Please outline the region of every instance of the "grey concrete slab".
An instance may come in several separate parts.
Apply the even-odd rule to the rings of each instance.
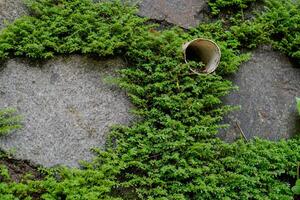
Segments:
[[[278,140],[282,138],[288,138],[300,132],[299,128],[300,124],[300,119],[296,107],[295,97],[300,97],[300,66],[295,66],[290,62],[288,58],[280,53],[274,51],[269,47],[262,47],[254,51],[250,61],[242,65],[237,73],[229,78],[239,87],[239,91],[234,92],[225,98],[225,103],[232,105],[240,105],[241,109],[230,114],[225,120],[231,125],[229,129],[221,132],[220,137],[232,140],[240,136],[240,131],[236,123],[238,123],[245,134],[248,138],[259,137],[274,140]]]
[[[89,148],[96,147],[102,147],[105,141],[105,137],[108,132],[111,125],[118,124],[129,124],[133,117],[128,113],[132,106],[124,92],[116,87],[109,84],[104,81],[106,77],[115,76],[115,70],[126,65],[120,58],[104,60],[74,55],[72,56],[55,58],[43,63],[36,63],[21,59],[12,59],[6,62],[0,72],[0,108],[7,107],[15,107],[23,117],[24,128],[21,130],[0,138],[0,148],[9,151],[13,150],[16,158],[27,159],[34,163],[43,165],[47,167],[62,164],[69,166],[78,166],[78,160],[90,160],[92,156]]]

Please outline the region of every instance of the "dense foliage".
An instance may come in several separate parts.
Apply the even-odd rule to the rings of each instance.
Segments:
[[[293,192],[297,195],[300,195],[300,179],[298,179],[295,186],[292,188]]]
[[[48,58],[61,53],[76,53],[95,54],[100,56],[123,55],[130,61],[131,66],[120,71],[121,76],[119,82],[120,86],[127,90],[129,96],[136,107],[134,113],[142,119],[129,127],[117,126],[110,132],[105,152],[95,148],[95,159],[91,162],[83,163],[82,169],[56,168],[42,171],[47,175],[41,180],[33,180],[29,177],[18,183],[12,181],[5,167],[1,167],[0,199],[29,199],[34,198],[49,199],[162,199],[293,199],[292,187],[296,183],[297,163],[300,159],[300,140],[293,139],[276,142],[260,139],[254,139],[247,142],[240,140],[229,144],[216,137],[223,116],[233,108],[222,105],[221,98],[234,88],[230,82],[221,77],[234,72],[242,62],[249,58],[249,54],[241,54],[239,50],[246,38],[238,30],[238,26],[227,29],[219,22],[201,25],[195,29],[185,32],[178,28],[157,32],[154,25],[147,25],[146,20],[135,15],[136,10],[117,2],[92,3],[88,0],[31,0],[26,2],[30,8],[33,16],[20,18],[0,33],[0,55],[2,59],[17,56],[26,56],[34,58]],[[190,73],[189,64],[184,63],[181,50],[182,43],[197,37],[211,38],[217,42],[222,51],[222,59],[216,75],[198,75]],[[241,28],[245,34],[252,30]],[[251,45],[252,39],[247,45]]]
[[[299,14],[300,6],[300,1],[298,0],[291,1],[279,0],[265,0],[265,12],[254,15],[256,17],[245,20],[243,20],[243,16],[240,12],[232,21],[233,26],[230,27],[233,37],[240,41],[243,46],[250,48],[256,47],[261,44],[266,43],[271,44],[276,49],[284,53],[290,57],[293,58],[296,63],[300,63],[300,12]]]
[[[56,53],[95,53],[102,56],[114,55],[129,46],[130,39],[147,28],[140,25],[146,20],[133,16],[135,9],[130,7],[122,7],[122,5],[100,4],[94,4],[93,6],[85,0],[83,1],[62,1],[42,0],[40,1],[26,1],[33,15],[29,16],[23,17],[15,21],[13,25],[2,31],[0,38],[0,58],[4,58],[8,56],[26,56],[34,58],[47,58],[51,57]]]
[[[215,15],[219,14],[221,10],[230,9],[236,12],[236,9],[240,10],[248,8],[251,3],[258,2],[262,2],[262,0],[209,0],[209,4],[212,10],[212,14]]]
[[[0,112],[0,136],[5,135],[17,129],[21,128],[21,123],[20,125],[21,120],[20,116],[16,115],[16,111],[15,110],[10,108],[5,108],[7,109],[1,109]]]
[[[262,15],[258,21],[262,24],[267,24],[265,30],[269,32],[270,38],[275,48],[283,52],[293,58],[294,58],[297,63],[300,63],[300,12],[299,14],[300,6],[300,0],[289,1],[281,0],[272,0],[267,2],[269,6],[268,11],[263,15]]]

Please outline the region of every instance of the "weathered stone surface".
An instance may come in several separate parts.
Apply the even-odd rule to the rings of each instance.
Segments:
[[[22,2],[22,0],[0,0],[0,29],[4,27],[5,25],[4,21],[11,22],[18,18],[19,17],[26,14],[27,12],[27,10],[25,6]]]
[[[232,105],[240,105],[241,109],[232,113],[226,118],[225,122],[229,122],[231,125],[229,129],[220,133],[221,137],[232,140],[240,136],[240,131],[235,123],[239,123],[247,138],[252,138],[256,136],[273,140],[278,140],[281,138],[287,138],[295,134],[300,132],[299,128],[300,122],[296,107],[295,97],[300,96],[300,66],[293,66],[286,56],[274,51],[269,47],[261,47],[253,52],[252,59],[240,67],[239,72],[230,78],[239,88],[239,91],[234,92],[225,98],[225,103]]]
[[[131,105],[125,94],[118,88],[103,81],[107,76],[114,76],[115,70],[125,65],[121,59],[102,60],[74,55],[67,57],[59,57],[39,64],[20,59],[13,59],[4,64],[3,68],[0,73],[0,108],[7,107],[17,108],[18,112],[23,116],[23,120],[24,128],[7,136],[0,138],[0,148],[8,151],[12,149],[17,158],[26,159],[45,166],[52,166],[58,164],[63,164],[69,166],[78,166],[78,160],[89,160],[92,156],[90,148],[103,146],[106,134],[109,130],[109,127],[114,124],[128,124],[133,119],[129,113]]]
[[[142,16],[146,16],[152,19],[160,20],[164,20],[168,22],[185,28],[189,28],[195,26],[199,23],[199,12],[205,8],[206,4],[206,0],[150,0],[143,0],[139,7],[140,12],[138,13]]]

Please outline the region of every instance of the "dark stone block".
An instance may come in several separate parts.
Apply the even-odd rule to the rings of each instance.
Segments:
[[[229,78],[239,87],[238,91],[232,93],[224,99],[225,104],[236,105],[240,105],[242,109],[233,112],[226,117],[225,122],[230,124],[230,128],[226,130],[221,131],[220,136],[229,140],[233,140],[241,135],[236,123],[238,123],[245,134],[247,138],[259,137],[274,140],[278,140],[282,138],[288,138],[300,132],[299,128],[300,122],[300,118],[296,109],[296,104],[295,97],[300,97],[300,69],[293,65],[288,58],[280,53],[274,51],[269,47],[262,47],[254,51],[250,61],[242,65],[237,73]]]

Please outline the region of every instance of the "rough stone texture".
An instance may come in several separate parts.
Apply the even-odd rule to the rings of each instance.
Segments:
[[[160,20],[164,20],[168,22],[185,28],[189,28],[197,25],[200,21],[199,17],[201,16],[200,12],[206,7],[206,0],[150,0],[143,0],[139,7],[140,12],[138,13],[142,16],[146,16],[152,19]]]
[[[19,17],[26,14],[27,12],[27,10],[22,2],[22,0],[0,0],[0,29],[4,27],[5,27],[5,25],[4,21],[11,22],[18,18]]]
[[[78,160],[89,160],[92,156],[90,148],[103,146],[105,140],[105,136],[108,131],[110,126],[114,124],[128,124],[133,118],[128,114],[131,105],[125,94],[118,88],[109,84],[104,81],[105,77],[114,76],[114,70],[119,68],[125,65],[121,59],[102,60],[74,55],[74,56],[56,58],[43,63],[36,63],[20,59],[13,59],[5,63],[0,73],[0,108],[7,107],[15,107],[24,119],[24,128],[7,136],[0,138],[0,148],[8,151],[13,149],[17,158],[27,159],[37,164],[41,164],[45,166],[52,166],[58,164],[63,164],[69,166],[78,166]]]
[[[239,92],[234,92],[225,98],[225,103],[232,105],[241,105],[241,109],[230,114],[225,121],[231,124],[230,128],[220,134],[221,137],[230,140],[240,137],[240,131],[236,124],[237,121],[244,132],[247,138],[252,138],[256,136],[273,140],[278,140],[281,138],[287,138],[297,133],[300,133],[299,127],[300,123],[296,107],[295,97],[300,96],[300,68],[291,64],[287,57],[274,51],[269,47],[262,47],[253,52],[252,59],[240,67],[239,72],[230,78],[239,88]]]

